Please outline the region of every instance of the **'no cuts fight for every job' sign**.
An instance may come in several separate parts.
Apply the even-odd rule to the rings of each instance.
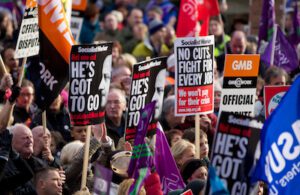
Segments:
[[[176,58],[175,75],[175,92],[176,98],[175,111],[175,115],[182,115],[180,116],[209,113],[213,112],[213,62],[214,40],[214,36],[208,36],[206,37],[184,38],[180,38],[176,39],[175,44],[175,54]]]

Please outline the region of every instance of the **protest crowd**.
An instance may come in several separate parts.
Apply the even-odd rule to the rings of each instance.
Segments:
[[[274,0],[262,0],[262,11],[259,34],[250,34],[244,23],[237,22],[229,32],[225,31],[226,21],[224,14],[230,8],[226,1],[208,0],[199,1],[177,0],[73,0],[80,9],[73,9],[70,15],[72,36],[68,40],[69,25],[64,25],[65,13],[58,8],[70,6],[67,1],[53,0],[8,0],[0,3],[0,50],[3,66],[0,71],[0,194],[28,195],[89,194],[145,194],[149,195],[176,194],[227,194],[281,194],[280,189],[287,186],[287,194],[300,192],[297,186],[291,184],[300,180],[300,154],[299,150],[300,138],[299,106],[300,102],[287,100],[298,82],[300,53],[300,23],[297,0],[291,4],[291,10],[286,15],[285,27],[275,25]],[[276,118],[278,128],[285,120],[292,126],[294,134],[287,132],[274,141],[262,140],[272,137],[272,133],[267,134],[267,124],[271,127],[271,119],[275,119],[275,114],[288,118]],[[292,110],[278,111],[290,102],[290,108],[298,109],[294,124],[289,118]],[[287,174],[276,177],[290,162],[294,163]],[[275,86],[284,87],[284,92],[275,93]],[[263,144],[273,144],[268,153]],[[285,92],[285,105],[281,105],[280,101]],[[39,42],[31,33],[39,33]],[[29,56],[37,47],[40,52]],[[300,84],[296,93],[300,97]],[[48,17],[49,21],[44,22],[42,17]],[[267,101],[268,93],[274,93]],[[266,175],[259,177],[267,168]],[[39,24],[35,26],[34,16]],[[36,15],[27,16],[38,11]],[[26,18],[29,23],[23,24]],[[49,26],[51,22],[57,26]],[[196,91],[198,95],[190,95]],[[58,32],[52,33],[53,28]],[[260,158],[264,158],[263,165]],[[245,71],[238,75],[240,70]]]

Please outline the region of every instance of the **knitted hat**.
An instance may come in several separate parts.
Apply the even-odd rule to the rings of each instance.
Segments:
[[[208,167],[207,161],[206,161],[202,159],[201,160],[199,159],[192,159],[190,160],[185,163],[184,164],[181,169],[181,173],[183,181],[187,184],[189,182],[187,181],[198,168],[204,166]]]
[[[156,33],[158,31],[164,27],[165,27],[163,23],[161,21],[154,19],[155,20],[151,20],[148,26],[149,31],[150,35],[152,35]]]

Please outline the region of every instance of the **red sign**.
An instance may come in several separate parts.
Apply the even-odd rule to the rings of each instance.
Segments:
[[[264,91],[264,96],[265,114],[265,118],[266,118],[273,112],[280,102],[285,93],[289,88],[291,86],[265,86]]]

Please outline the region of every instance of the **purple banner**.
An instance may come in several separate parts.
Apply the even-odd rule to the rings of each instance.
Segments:
[[[274,58],[274,62],[273,65],[280,67],[284,69],[288,72],[290,72],[294,70],[298,67],[298,61],[297,54],[294,47],[293,47],[285,37],[281,30],[279,26],[277,26],[277,30],[275,44]],[[261,57],[262,62],[263,61],[269,66],[271,65],[272,49],[272,41],[270,41],[264,53]]]
[[[94,180],[94,194],[97,195],[102,195],[109,194],[110,186],[112,178],[112,170],[108,169],[104,167],[99,164],[96,164]]]
[[[156,133],[157,133],[156,140],[156,145],[154,161],[157,173],[160,175],[163,191],[164,194],[168,194],[168,192],[178,189],[184,189],[185,185],[182,179],[174,159],[172,155],[166,138],[160,124],[156,125],[158,126]]]
[[[259,27],[258,44],[258,49],[259,51],[261,41],[263,40],[265,41],[269,41],[272,35],[274,30],[275,20],[274,0],[263,0],[263,4],[260,21]]]
[[[130,162],[127,172],[129,177],[134,177],[136,180],[138,177],[138,171],[140,168],[149,167],[151,168],[153,165],[153,159],[152,157],[153,155],[144,140],[147,133],[149,122],[153,114],[154,109],[155,107],[156,101],[153,101],[145,106],[140,112],[140,120],[138,124],[137,131],[132,152],[132,156]]]

